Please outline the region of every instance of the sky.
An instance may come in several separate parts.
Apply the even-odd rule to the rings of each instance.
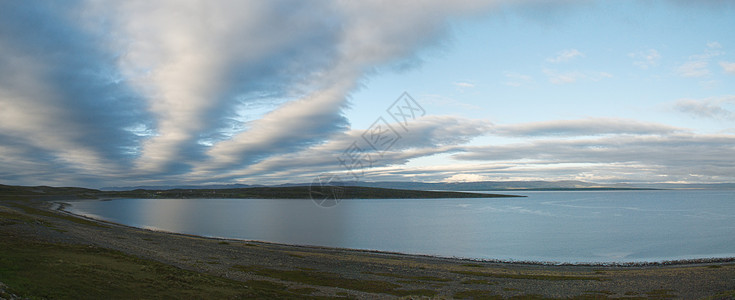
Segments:
[[[145,1],[78,1],[0,1],[0,184],[101,187],[116,186],[203,184],[274,184],[311,182],[319,176],[344,180],[452,182],[495,180],[579,180],[600,183],[706,183],[735,182],[735,15],[734,1],[398,1]]]

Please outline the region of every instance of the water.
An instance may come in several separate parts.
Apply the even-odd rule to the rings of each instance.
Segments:
[[[636,262],[721,257],[735,257],[735,191],[667,190],[659,191],[528,192],[518,192],[528,198],[416,199],[344,200],[336,207],[322,209],[309,200],[265,199],[124,199],[104,201],[73,201],[68,210],[75,213],[137,227],[197,235],[294,244],[377,250],[453,257],[526,261],[579,262]]]

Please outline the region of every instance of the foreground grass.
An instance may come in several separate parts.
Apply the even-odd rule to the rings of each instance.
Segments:
[[[452,271],[453,273],[465,275],[498,278],[521,279],[556,281],[579,280],[587,280],[602,281],[605,280],[599,277],[591,276],[558,275],[532,274],[515,274],[497,273],[493,273],[474,271]]]
[[[373,293],[381,293],[390,294],[398,296],[434,296],[438,293],[432,290],[422,289],[410,290],[400,289],[400,285],[385,281],[373,280],[363,280],[344,278],[338,274],[328,272],[308,270],[280,270],[256,266],[250,266],[236,265],[231,268],[235,270],[288,281],[312,285],[335,287]]]
[[[73,216],[60,214],[36,208],[26,204],[14,203],[8,203],[9,206],[23,210],[25,213],[34,215],[50,217],[65,220],[84,225],[106,228],[109,227],[99,223]]]
[[[184,270],[164,264],[131,256],[119,252],[92,246],[57,244],[30,241],[10,236],[0,236],[0,281],[10,287],[9,292],[33,299],[41,298],[62,299],[145,299],[166,298],[170,299],[211,298],[302,298],[306,297],[301,290],[288,291],[286,286],[271,282],[259,281],[240,282],[223,278]]]

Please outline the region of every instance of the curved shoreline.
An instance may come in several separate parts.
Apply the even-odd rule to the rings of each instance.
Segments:
[[[253,295],[266,295],[296,298],[310,297],[371,299],[428,298],[446,299],[459,298],[585,299],[626,298],[677,298],[694,299],[735,296],[735,263],[691,261],[685,264],[631,266],[531,264],[527,262],[499,262],[366,250],[294,245],[199,236],[144,229],[95,219],[59,210],[61,200],[0,200],[0,238],[12,248],[0,248],[3,255],[12,256],[32,272],[25,277],[7,276],[3,280],[12,290],[18,288],[19,280],[36,284],[17,294],[29,297],[40,295],[35,289],[48,286],[43,277],[34,274],[55,273],[60,291],[46,288],[44,295],[61,295],[65,292],[80,294],[114,289],[123,284],[152,292],[158,284],[174,284],[168,293],[185,298],[207,298],[202,289],[187,288],[188,284],[178,285],[200,277],[202,285],[237,296],[246,288]],[[169,273],[156,273],[164,267],[189,272],[185,279]],[[135,289],[111,298],[137,298]],[[225,280],[229,287],[223,290],[211,284]],[[12,260],[0,260],[0,272],[7,266]],[[108,270],[109,276],[99,277],[97,271]],[[110,264],[110,255],[122,259]],[[57,266],[68,266],[62,271],[54,271]],[[156,281],[145,281],[151,276],[158,276]],[[93,286],[85,284],[96,280],[101,281]],[[81,282],[74,276],[82,276],[87,279]]]
[[[346,251],[363,253],[393,255],[398,256],[453,260],[472,262],[517,265],[535,266],[592,267],[607,267],[630,268],[671,266],[703,266],[715,264],[735,262],[735,257],[712,257],[670,260],[652,261],[592,262],[580,262],[576,263],[568,262],[523,260],[481,259],[461,257],[411,253],[370,249],[366,249],[335,247],[315,245],[304,245],[283,243],[268,241],[242,239],[201,235],[182,233],[151,228],[138,227],[95,218],[79,214],[66,210],[66,206],[72,206],[68,203],[55,201],[50,204],[57,204],[59,207],[52,207],[51,209],[76,217],[91,221],[160,233],[182,236],[194,237],[222,241],[230,241],[247,242],[308,249],[319,250],[325,250]],[[103,201],[113,199],[94,199]]]

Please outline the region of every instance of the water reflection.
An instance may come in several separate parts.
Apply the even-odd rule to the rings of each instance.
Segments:
[[[74,201],[70,210],[77,213],[99,216],[108,220],[138,227],[153,227],[172,232],[293,244],[341,247],[487,259],[507,259],[576,262],[643,261],[709,257],[735,256],[735,191],[627,191],[623,192],[528,192],[528,198],[461,199],[427,199],[405,200],[390,199],[344,200],[338,206],[326,209],[317,206],[309,200],[263,199],[131,199],[107,201]]]

